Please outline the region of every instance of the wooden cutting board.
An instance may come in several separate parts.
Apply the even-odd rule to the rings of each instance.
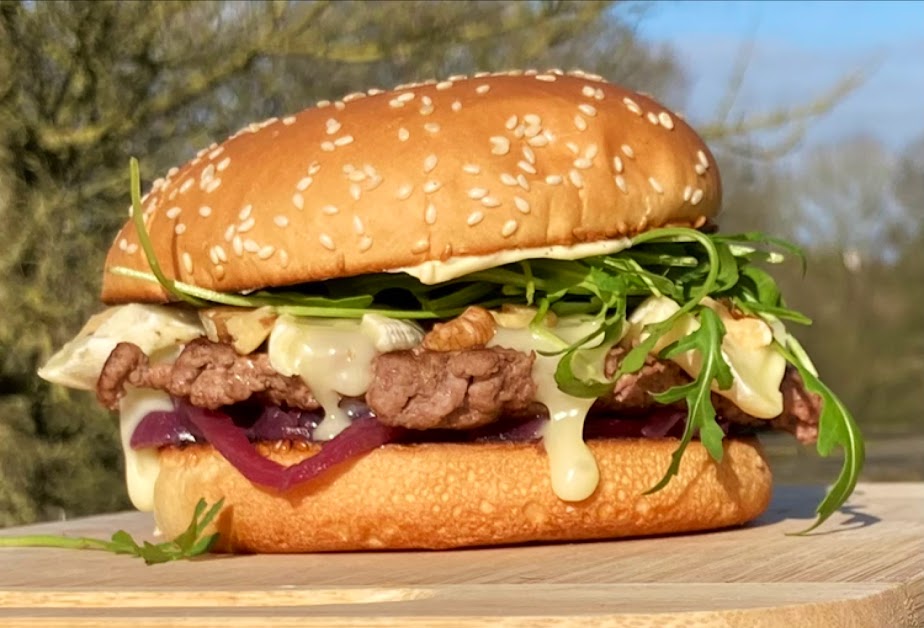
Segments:
[[[890,627],[924,626],[924,483],[861,484],[846,508],[810,538],[785,536],[806,526],[823,491],[812,487],[780,487],[769,511],[760,520],[744,528],[686,536],[444,552],[402,552],[289,556],[218,556],[149,567],[135,559],[96,552],[37,549],[0,549],[0,625],[57,626],[119,625],[144,626],[469,626],[490,624],[498,627],[572,625],[651,627]],[[121,527],[139,536],[150,536],[151,518],[136,512],[1,531],[6,534],[53,533],[104,536]]]

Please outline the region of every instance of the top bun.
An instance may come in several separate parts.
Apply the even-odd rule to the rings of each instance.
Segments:
[[[718,212],[722,191],[715,161],[703,141],[684,121],[650,98],[581,72],[540,74],[532,71],[459,77],[349,95],[334,103],[324,101],[295,115],[251,125],[222,143],[200,151],[196,158],[157,181],[143,201],[146,223],[158,261],[168,277],[220,292],[236,292],[388,270],[451,258],[550,245],[569,245],[628,236],[663,225],[700,226]],[[101,296],[107,303],[168,300],[160,285],[106,272]],[[150,271],[131,220],[121,230],[107,256],[106,269],[118,266]]]

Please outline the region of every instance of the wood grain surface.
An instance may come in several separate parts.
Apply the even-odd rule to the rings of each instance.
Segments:
[[[97,552],[0,548],[0,625],[53,626],[125,625],[139,626],[269,626],[320,625],[343,626],[564,626],[699,627],[890,627],[924,626],[924,483],[861,484],[848,505],[817,533],[807,537],[786,536],[805,527],[824,491],[819,487],[780,487],[767,514],[744,528],[685,536],[442,552],[396,552],[286,556],[208,556],[195,560],[148,567],[136,559]],[[0,534],[57,533],[106,537],[121,527],[140,537],[151,538],[151,517],[139,513],[126,513],[0,531]]]

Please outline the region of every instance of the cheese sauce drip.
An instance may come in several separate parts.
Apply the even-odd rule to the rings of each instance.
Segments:
[[[536,400],[547,407],[550,419],[542,435],[543,445],[547,454],[553,491],[561,499],[567,501],[581,501],[591,496],[599,483],[599,472],[595,458],[583,438],[583,427],[587,414],[595,400],[575,397],[560,391],[553,376],[561,356],[542,356],[537,353],[532,373],[537,389]],[[543,335],[534,332],[528,328],[505,328],[501,327],[488,345],[513,349],[523,352],[560,350],[561,346]],[[558,334],[576,339],[592,332],[600,323],[591,322],[567,326],[567,333],[562,333],[557,327],[554,331]]]
[[[146,512],[154,511],[154,487],[160,471],[159,453],[156,448],[136,450],[130,446],[130,440],[137,426],[148,413],[160,411],[171,411],[175,408],[169,394],[156,390],[127,388],[126,393],[120,401],[119,409],[120,415],[120,436],[125,459],[125,474],[128,493],[131,501],[138,510]]]

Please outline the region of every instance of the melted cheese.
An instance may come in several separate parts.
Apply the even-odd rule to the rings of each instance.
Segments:
[[[548,456],[551,483],[554,493],[561,499],[567,501],[581,501],[591,496],[599,483],[599,471],[593,455],[583,439],[583,427],[586,416],[595,400],[575,397],[560,391],[553,376],[561,356],[542,356],[537,353],[533,368],[532,375],[537,387],[536,400],[548,407],[550,420],[542,434],[543,444]],[[544,335],[535,333],[527,328],[499,328],[489,345],[514,349],[524,352],[557,350],[561,347]],[[594,321],[582,322],[563,319],[554,331],[562,337],[568,336],[568,342],[572,342],[594,331],[600,323]]]
[[[154,448],[135,450],[130,445],[131,437],[141,420],[149,413],[157,411],[171,411],[174,407],[169,395],[163,392],[149,389],[138,389],[128,388],[119,405],[120,415],[120,437],[125,460],[125,472],[128,494],[133,504],[138,510],[148,512],[153,511],[154,501],[154,487],[160,470],[158,449]]]
[[[769,419],[777,416],[783,411],[783,399],[780,387],[785,371],[785,359],[772,347],[773,333],[770,327],[760,319],[752,318],[735,319],[725,306],[707,297],[702,303],[717,313],[725,326],[726,334],[722,343],[722,354],[731,369],[734,378],[731,388],[722,391],[714,382],[712,389],[752,416]],[[640,342],[646,335],[643,330],[645,325],[660,322],[667,319],[681,308],[677,303],[666,297],[651,297],[641,304],[629,318],[630,326],[626,338],[633,344]],[[654,355],[673,342],[699,329],[699,323],[694,316],[687,315],[680,318],[674,327],[660,338],[653,350]],[[693,378],[701,371],[701,360],[697,352],[687,352],[671,359]]]
[[[574,244],[505,250],[485,255],[455,256],[442,261],[428,261],[417,265],[398,268],[390,272],[403,272],[416,278],[425,284],[436,284],[451,280],[473,272],[530,259],[550,259],[573,260],[594,256],[611,254],[628,248],[631,242],[628,238]]]

